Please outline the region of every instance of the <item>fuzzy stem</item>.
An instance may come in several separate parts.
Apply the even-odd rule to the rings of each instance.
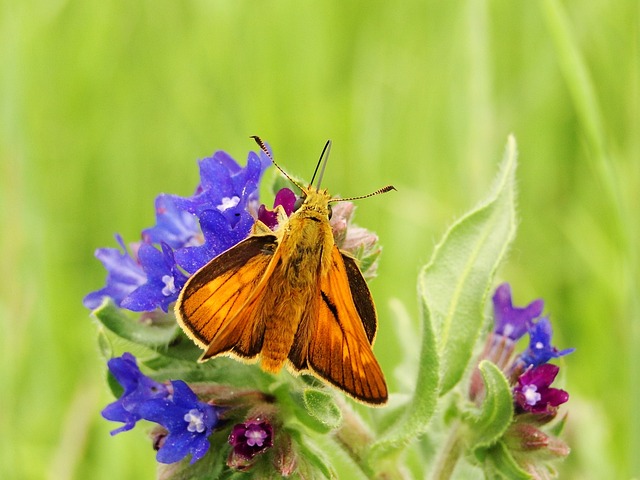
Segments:
[[[373,435],[353,410],[345,404],[340,402],[339,406],[342,412],[343,418],[342,425],[335,431],[335,438],[355,462],[361,467],[362,471],[370,477],[372,472],[365,459],[367,451],[373,440]]]
[[[394,462],[384,462],[373,466],[369,463],[368,458],[369,450],[375,439],[373,434],[362,420],[360,416],[356,413],[344,402],[338,400],[338,405],[341,410],[343,417],[341,426],[335,431],[334,437],[337,442],[358,466],[365,476],[372,479],[389,480],[404,478]]]
[[[433,480],[446,480],[451,478],[458,460],[462,453],[463,442],[459,435],[460,431],[460,422],[458,421],[452,425],[451,431],[446,443],[441,451],[436,463],[432,476]]]

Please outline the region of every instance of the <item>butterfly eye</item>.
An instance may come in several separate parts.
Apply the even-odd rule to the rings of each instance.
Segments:
[[[306,199],[305,195],[297,198],[294,204],[293,210],[294,212],[298,210],[304,203]]]
[[[329,203],[328,208],[328,219],[331,219],[332,215],[332,207]]]

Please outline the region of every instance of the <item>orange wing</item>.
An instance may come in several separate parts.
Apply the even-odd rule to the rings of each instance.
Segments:
[[[371,342],[375,336],[376,320],[375,309],[365,282],[353,259],[344,256],[335,245],[332,252],[332,265],[328,273],[321,279],[315,304],[309,308],[308,313],[299,328],[289,359],[296,369],[303,370],[307,369],[336,386],[354,398],[365,403],[377,405],[386,403],[389,395],[382,371],[372,351]]]
[[[216,257],[192,276],[185,285],[178,299],[175,309],[178,321],[188,335],[202,348],[206,350],[200,360],[203,360],[225,352],[232,352],[241,357],[250,358],[254,357],[261,351],[264,326],[257,325],[252,319],[255,307],[266,282],[262,280],[269,276],[270,264],[277,246],[276,236],[270,235],[256,235],[248,238]]]

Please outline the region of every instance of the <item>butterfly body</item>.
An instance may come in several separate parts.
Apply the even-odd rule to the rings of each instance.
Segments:
[[[276,373],[286,365],[293,373],[308,372],[336,386],[357,400],[374,405],[384,404],[388,396],[383,373],[373,354],[372,347],[377,327],[377,316],[368,288],[354,258],[341,252],[335,244],[329,219],[331,198],[326,190],[310,186],[302,189],[304,202],[288,219],[282,210],[279,215],[281,221],[274,233],[258,220],[251,236],[212,260],[193,275],[186,283],[176,304],[176,315],[183,330],[204,350],[201,361],[220,355],[231,355],[243,361],[261,361],[260,366],[266,371]]]
[[[313,316],[314,300],[316,296],[320,278],[325,275],[330,266],[330,252],[334,244],[332,232],[328,220],[328,205],[329,195],[324,191],[309,190],[306,201],[298,211],[293,213],[281,230],[275,271],[267,281],[264,295],[266,299],[262,311],[265,327],[262,349],[261,365],[266,371],[276,372],[280,370],[286,361],[302,321]]]

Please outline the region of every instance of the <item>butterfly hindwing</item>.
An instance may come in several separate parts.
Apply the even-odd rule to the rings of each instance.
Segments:
[[[253,357],[259,353],[261,347],[258,343],[259,337],[246,329],[248,324],[240,322],[241,328],[235,328],[241,319],[251,315],[250,303],[259,297],[260,289],[265,287],[263,281],[277,246],[277,238],[272,235],[254,235],[244,240],[232,248],[216,257],[192,276],[183,289],[177,303],[176,311],[179,322],[188,335],[201,347],[207,350],[202,359],[230,350],[237,345],[236,353],[244,357]]]
[[[387,388],[382,371],[372,351],[370,340],[374,338],[376,321],[374,307],[367,289],[356,298],[352,298],[352,284],[361,287],[359,280],[362,274],[358,271],[359,278],[351,282],[352,267],[357,268],[353,259],[343,256],[335,245],[331,254],[331,269],[321,278],[315,305],[300,326],[306,331],[299,331],[299,339],[308,338],[308,348],[306,352],[299,350],[292,350],[290,360],[294,367],[311,370],[324,379],[337,386],[355,398],[370,404],[384,404],[388,397]],[[354,263],[347,268],[345,258]],[[365,319],[361,317],[360,313],[373,316]]]

